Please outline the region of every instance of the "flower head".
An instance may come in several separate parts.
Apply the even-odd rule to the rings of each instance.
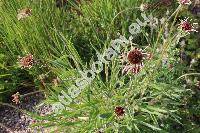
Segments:
[[[178,0],[178,2],[182,5],[190,5],[191,3],[191,1],[189,0]]]
[[[125,112],[123,107],[117,106],[119,107],[115,107],[115,112],[117,116],[123,116]]]
[[[128,55],[128,61],[132,64],[137,64],[141,63],[143,58],[143,54],[139,49],[135,48],[135,49],[129,52]]]
[[[122,71],[122,73],[125,73],[130,72],[136,74],[140,71],[143,66],[143,63],[144,59],[148,59],[146,58],[150,59],[151,58],[151,54],[144,53],[141,49],[137,48],[132,49],[134,50],[129,51],[127,55],[125,54],[124,56],[126,57],[124,57],[127,62],[127,63]]]
[[[20,95],[18,91],[17,93],[12,95],[13,99],[12,98],[12,102],[16,102],[14,103],[18,104],[20,103]]]
[[[32,9],[26,8],[25,8],[21,10],[18,10],[17,19],[20,20],[25,18],[31,15],[32,11]]]
[[[33,56],[34,55],[30,54],[24,57],[20,58],[19,62],[22,68],[29,68],[30,69],[33,65],[34,61]]]
[[[188,18],[185,19],[180,21],[182,22],[179,24],[181,30],[189,33],[189,32],[194,31],[196,31],[193,25],[194,24],[191,24],[188,20]]]

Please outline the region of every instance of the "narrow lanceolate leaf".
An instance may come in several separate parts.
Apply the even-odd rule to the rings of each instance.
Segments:
[[[69,54],[75,62],[77,66],[77,68],[80,68],[79,63],[82,67],[83,66],[82,61],[77,51],[73,45],[70,41],[71,40],[67,40],[66,36],[65,38],[64,35],[62,33],[58,33],[58,34],[60,37],[63,43],[66,47],[69,53]]]
[[[159,107],[147,106],[147,108],[152,110],[155,111],[162,113],[168,113],[168,111],[160,108]]]
[[[143,125],[148,127],[152,129],[153,130],[157,130],[158,131],[162,130],[162,129],[148,123],[140,121],[142,122],[139,122]]]
[[[2,74],[4,75],[0,75],[0,79],[1,78],[8,76],[11,76],[13,74]]]

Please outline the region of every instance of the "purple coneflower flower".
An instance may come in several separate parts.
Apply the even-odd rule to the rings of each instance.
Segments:
[[[185,19],[180,21],[182,22],[179,24],[179,25],[182,31],[189,32],[196,31],[193,25],[194,24],[191,24],[188,20],[188,18]]]
[[[117,107],[115,107],[115,112],[117,116],[123,116],[125,113],[124,108],[119,106]]]
[[[128,52],[127,57],[125,57],[128,62],[125,66],[123,70],[122,69],[122,73],[126,73],[130,72],[136,74],[139,72],[144,65],[143,63],[144,59],[148,58],[149,59],[151,58],[151,54],[149,54],[142,52],[142,50],[138,48],[134,48],[134,49]]]

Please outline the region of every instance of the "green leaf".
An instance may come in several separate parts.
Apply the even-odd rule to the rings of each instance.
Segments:
[[[103,113],[105,114],[100,114],[99,117],[103,119],[107,119],[111,117],[112,115],[112,113]]]
[[[152,130],[156,130],[160,131],[163,130],[159,128],[148,123],[140,121],[142,122],[139,122],[143,125],[148,127],[152,129]]]

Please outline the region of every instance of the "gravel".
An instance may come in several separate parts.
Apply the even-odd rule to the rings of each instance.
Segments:
[[[30,95],[28,95],[22,99],[19,100],[21,100],[19,104],[16,105],[15,103],[11,102],[9,104],[19,108],[17,109],[15,108],[4,105],[0,105],[0,133],[36,133],[40,132],[40,133],[44,132],[41,128],[40,130],[37,128],[33,129],[29,128],[29,125],[36,122],[37,121],[25,114],[24,114],[18,110],[19,109],[25,110],[33,112],[37,112],[38,114],[43,115],[50,113],[52,111],[50,106],[44,105],[43,105],[38,109],[35,108],[35,106],[41,102],[43,99],[44,101],[44,94],[41,92]]]

